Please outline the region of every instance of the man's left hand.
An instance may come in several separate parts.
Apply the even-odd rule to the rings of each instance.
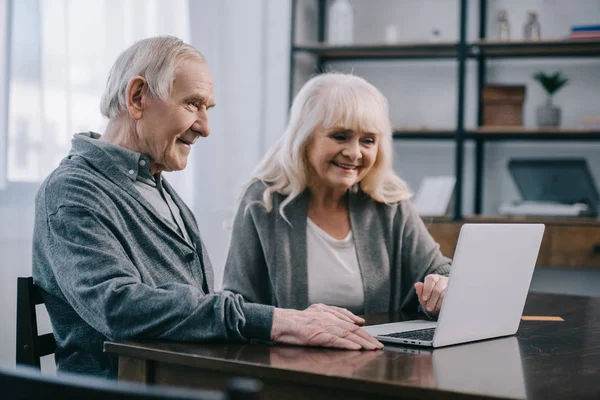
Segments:
[[[439,314],[448,282],[448,277],[443,276],[436,274],[430,274],[425,277],[424,282],[418,282],[414,284],[418,298],[420,303],[428,313],[436,315]]]

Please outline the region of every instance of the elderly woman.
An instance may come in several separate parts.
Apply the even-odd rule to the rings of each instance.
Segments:
[[[365,314],[406,309],[415,311],[420,302],[426,313],[435,314],[440,310],[451,261],[444,257],[409,200],[411,195],[407,186],[393,171],[391,127],[386,99],[376,88],[361,78],[348,74],[328,73],[311,78],[299,92],[292,105],[289,124],[284,134],[260,163],[244,192],[234,221],[232,238],[224,273],[224,289],[241,294],[247,301],[299,309],[322,303]]]

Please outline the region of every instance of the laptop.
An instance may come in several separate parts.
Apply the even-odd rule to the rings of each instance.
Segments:
[[[418,346],[439,347],[515,334],[518,328],[535,266],[545,228],[544,224],[464,224],[460,232],[447,287],[437,322],[418,320],[366,326],[365,330],[381,342],[408,344]]]
[[[500,212],[505,214],[520,215],[592,216],[596,216],[600,207],[600,195],[596,187],[595,181],[585,158],[561,158],[559,159],[511,159],[508,165],[511,175],[519,190],[523,200],[515,203],[505,203],[501,205]]]

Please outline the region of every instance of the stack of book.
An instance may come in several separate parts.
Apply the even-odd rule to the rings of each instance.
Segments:
[[[600,38],[600,25],[586,25],[584,26],[575,26],[571,27],[570,36],[571,39],[579,39],[596,38]]]

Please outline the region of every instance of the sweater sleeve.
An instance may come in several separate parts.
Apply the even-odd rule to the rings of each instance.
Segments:
[[[439,274],[444,276],[448,276],[450,271],[451,260],[442,254],[439,247],[427,229],[418,213],[410,201],[408,200],[400,202],[396,216],[397,224],[400,225],[399,236],[401,251],[402,278],[403,284],[403,293],[410,293],[403,303],[403,307],[410,303],[414,303],[415,307],[418,303],[415,291],[413,286],[415,282],[423,281],[425,276],[429,274]]]
[[[46,243],[47,260],[61,291],[70,305],[85,322],[108,338],[114,340],[145,338],[177,340],[207,340],[216,339],[245,340],[250,338],[269,339],[274,308],[246,303],[241,296],[230,293],[206,294],[193,285],[174,282],[157,287],[144,284],[138,271],[127,255],[122,244],[111,230],[109,221],[96,211],[84,207],[62,206],[47,218],[48,233]]]
[[[272,293],[264,249],[267,244],[263,244],[259,235],[255,218],[261,218],[265,219],[269,217],[269,213],[262,205],[257,203],[250,191],[256,191],[256,184],[251,186],[241,202],[234,221],[232,235],[223,275],[223,289],[239,294],[249,302],[274,305]],[[260,182],[261,194],[265,186]],[[268,223],[262,223],[261,226],[268,225]]]

